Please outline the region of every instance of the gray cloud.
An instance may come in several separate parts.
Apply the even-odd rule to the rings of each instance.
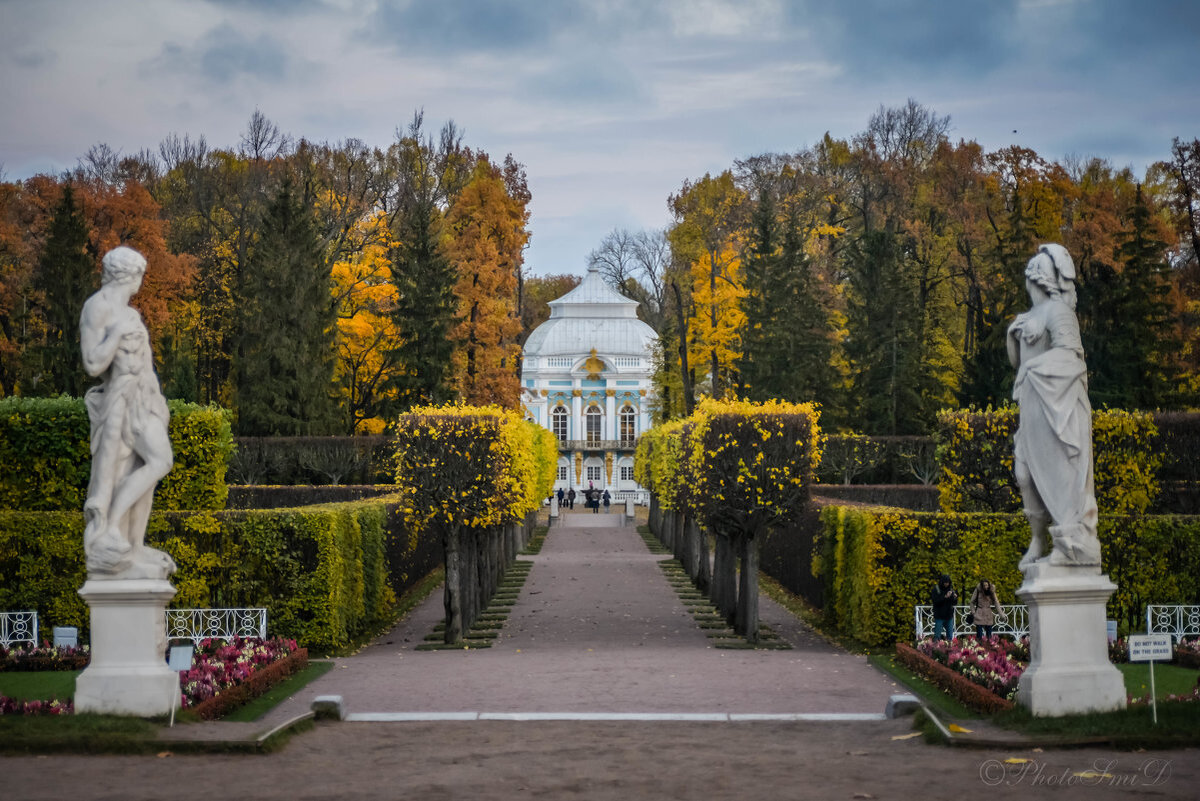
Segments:
[[[367,25],[368,37],[377,41],[393,43],[407,51],[457,51],[462,50],[513,51],[548,41],[565,27],[572,28],[588,16],[586,10],[576,2],[529,3],[522,0],[382,0]]]
[[[813,39],[830,59],[839,63],[848,74],[864,78],[927,77],[950,70],[961,76],[976,76],[990,72],[1012,57],[1017,4],[1016,0],[988,0],[984,2],[930,2],[926,0],[841,0],[837,2],[809,1],[790,3],[789,21],[793,26],[814,28]]]
[[[163,69],[183,73],[199,74],[216,83],[224,83],[242,75],[279,82],[285,79],[294,65],[294,60],[279,42],[266,33],[260,33],[252,38],[246,36],[226,22],[210,30],[193,45],[183,45],[173,42],[164,43],[159,55],[145,66],[151,72]]]

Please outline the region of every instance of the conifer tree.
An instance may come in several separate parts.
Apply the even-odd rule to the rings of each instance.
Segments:
[[[335,408],[332,394],[335,357],[334,333],[335,317],[330,277],[309,204],[296,194],[290,179],[285,179],[266,211],[258,241],[247,260],[242,285],[240,341],[238,352],[238,430],[241,435],[272,436],[320,435],[329,433],[335,428]]]
[[[95,254],[88,250],[88,227],[81,208],[76,204],[74,190],[68,182],[64,187],[49,227],[46,243],[39,262],[35,285],[41,295],[40,311],[45,330],[42,344],[37,350],[37,366],[29,381],[30,394],[53,395],[61,393],[77,396],[83,395],[87,378],[80,365],[79,319],[84,302],[97,285]]]

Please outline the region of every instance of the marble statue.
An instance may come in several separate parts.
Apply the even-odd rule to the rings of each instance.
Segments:
[[[128,303],[141,287],[147,261],[136,250],[122,246],[109,251],[103,259],[102,287],[84,302],[80,324],[83,364],[88,374],[102,381],[85,394],[91,429],[92,470],[84,512],[85,520],[84,545],[89,579],[164,579],[176,570],[174,562],[165,552],[144,546],[144,538],[155,486],[172,468],[173,455],[168,434],[169,411],[154,370],[148,332],[138,311]]]
[[[1091,408],[1087,391],[1087,374],[1076,311],[1075,268],[1067,249],[1057,244],[1044,244],[1029,261],[1024,274],[1032,308],[1017,317],[1008,330],[1007,347],[1011,363],[1018,369],[1012,396],[1019,406],[1019,426],[1015,438],[1014,461],[1015,475],[1032,532],[1031,543],[1019,563],[1023,572],[1036,562],[1060,566],[1100,566],[1100,546],[1096,531],[1097,513],[1093,479]]]

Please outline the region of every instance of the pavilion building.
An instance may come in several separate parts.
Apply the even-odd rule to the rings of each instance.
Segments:
[[[637,302],[622,295],[605,282],[596,268],[590,268],[579,286],[550,303],[551,316],[531,333],[524,346],[521,379],[522,401],[527,417],[551,430],[560,441],[556,488],[581,490],[591,484],[609,490],[615,500],[631,497],[644,502],[645,491],[633,479],[634,452],[638,436],[651,425],[653,350],[658,337],[652,328],[637,317]]]

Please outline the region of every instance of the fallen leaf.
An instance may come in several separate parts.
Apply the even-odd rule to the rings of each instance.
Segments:
[[[892,740],[905,740],[920,736],[922,732],[915,732],[907,734],[899,735],[895,735],[890,738]]]
[[[156,754],[157,758],[164,758],[173,756],[172,752],[168,751],[164,751]]]
[[[869,793],[861,792],[853,794],[853,798],[858,799],[874,799],[875,797]]]
[[[1106,772],[1086,771],[1071,774],[1074,777],[1089,779],[1109,779],[1113,778],[1111,774]]]
[[[1043,749],[1039,747],[1035,748],[1033,748],[1032,751],[1034,753],[1043,753]]]
[[[948,727],[949,731],[956,733],[972,733],[972,730],[968,729],[952,723]]]
[[[1003,761],[1008,764],[1023,764],[1028,763],[1032,760],[1021,758],[1011,757]]]

